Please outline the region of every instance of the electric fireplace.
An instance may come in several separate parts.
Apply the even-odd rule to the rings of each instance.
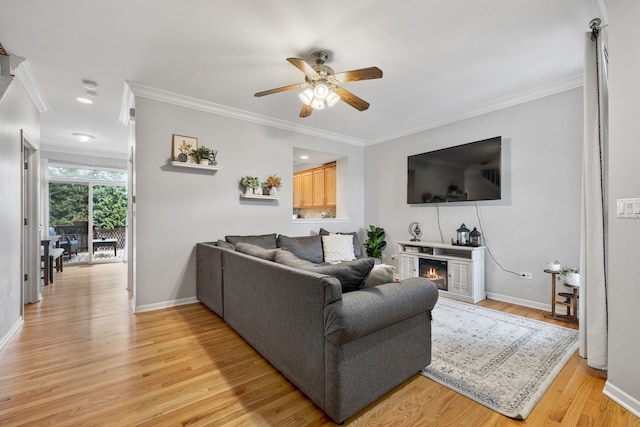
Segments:
[[[448,291],[448,273],[447,275],[448,267],[448,262],[445,260],[438,260],[422,258],[419,258],[419,275],[426,278],[434,283],[438,289]]]

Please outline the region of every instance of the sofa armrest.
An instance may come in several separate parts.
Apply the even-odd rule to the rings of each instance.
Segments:
[[[325,309],[325,336],[327,340],[336,345],[341,345],[409,318],[433,308],[438,298],[438,292],[436,286],[427,279],[419,277],[408,279],[395,283],[388,283],[343,294],[342,299],[329,305]]]

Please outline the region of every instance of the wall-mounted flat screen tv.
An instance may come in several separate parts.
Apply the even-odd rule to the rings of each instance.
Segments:
[[[501,200],[501,135],[492,138],[419,154],[408,156],[407,204],[458,202],[463,201]]]

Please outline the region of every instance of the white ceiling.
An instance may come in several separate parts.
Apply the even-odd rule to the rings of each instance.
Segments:
[[[361,144],[378,142],[525,100],[579,86],[581,82],[584,35],[592,18],[598,15],[598,0],[387,0],[326,0],[314,3],[297,0],[262,1],[258,0],[112,0],[108,1],[66,0],[3,0],[0,10],[0,42],[10,54],[26,58],[21,76],[27,75],[49,109],[41,115],[41,146],[44,150],[126,157],[126,128],[118,121],[125,81],[195,98],[235,111],[294,127],[301,125]],[[318,48],[330,51],[328,64],[337,72],[373,66],[383,69],[383,79],[346,83],[344,87],[372,104],[368,111],[360,112],[342,102],[330,109],[313,113],[310,118],[298,118],[301,105],[295,90],[256,98],[253,93],[303,81],[304,75],[285,60],[288,56],[309,59],[309,54]],[[80,105],[74,98],[83,95],[82,79],[96,80],[99,92],[92,106]],[[92,143],[78,143],[70,133],[85,132],[97,136]]]

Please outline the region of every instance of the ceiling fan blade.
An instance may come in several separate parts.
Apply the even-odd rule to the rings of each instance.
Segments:
[[[304,104],[303,105],[299,115],[302,118],[310,116],[313,111],[313,109],[311,106]]]
[[[341,99],[343,101],[360,111],[363,111],[368,109],[370,105],[369,103],[358,97],[352,93],[340,87],[335,87],[334,91]]]
[[[382,70],[377,67],[370,67],[361,69],[348,71],[334,74],[334,77],[343,83],[355,81],[373,79],[382,78],[383,74]]]
[[[305,83],[299,83],[297,84],[290,85],[259,92],[254,94],[255,97],[259,97],[285,91],[299,88],[307,84]]]
[[[301,71],[306,75],[313,76],[318,76],[318,74],[307,62],[302,59],[296,58],[287,58],[288,63],[289,62]]]

